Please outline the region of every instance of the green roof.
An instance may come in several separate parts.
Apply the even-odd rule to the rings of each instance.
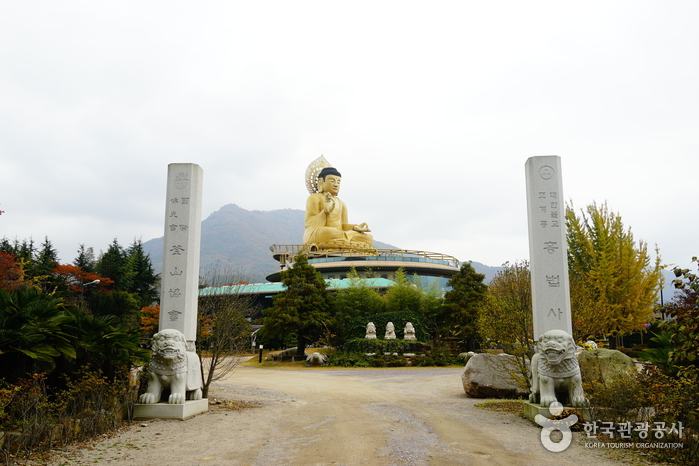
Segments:
[[[199,290],[199,296],[204,296],[224,294],[274,294],[279,293],[285,290],[284,285],[279,281],[274,283],[263,283],[253,284],[233,285],[203,288]],[[383,278],[369,278],[365,279],[359,279],[362,285],[374,288],[387,288],[394,285],[394,281]],[[347,288],[351,286],[353,280],[345,279],[339,280],[334,279],[330,280],[326,280],[328,290],[334,290]]]

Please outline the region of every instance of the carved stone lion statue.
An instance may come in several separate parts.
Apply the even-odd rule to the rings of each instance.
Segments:
[[[572,336],[561,330],[549,330],[540,337],[537,347],[537,352],[533,357],[531,363],[532,386],[529,400],[534,403],[538,401],[541,406],[547,408],[553,403],[558,402],[576,407],[583,407],[587,404],[583,393],[581,373],[578,361],[575,355],[576,346]],[[561,401],[556,397],[561,396]]]
[[[159,403],[163,389],[170,388],[168,403],[173,404],[183,404],[186,399],[197,400],[202,398],[201,384],[200,363],[196,353],[186,351],[186,341],[184,336],[180,331],[173,329],[165,329],[154,335],[152,342],[152,357],[149,364],[148,385],[146,392],[139,397],[139,402],[145,404]]]

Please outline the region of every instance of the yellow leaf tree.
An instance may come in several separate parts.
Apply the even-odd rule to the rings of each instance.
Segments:
[[[606,203],[599,205],[593,203],[577,215],[572,205],[566,205],[566,221],[573,321],[586,325],[585,331],[592,333],[602,333],[619,337],[643,328],[652,318],[658,291],[663,282],[660,258],[656,247],[656,258],[651,260],[645,241],[635,241],[630,228],[625,228],[620,215],[609,210]],[[576,332],[578,338],[584,337],[581,332]]]

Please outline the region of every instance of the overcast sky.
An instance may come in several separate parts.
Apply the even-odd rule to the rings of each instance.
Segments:
[[[73,262],[80,243],[104,251],[115,237],[125,247],[138,237],[145,241],[163,235],[167,164],[198,163],[204,170],[203,219],[229,202],[249,210],[304,209],[307,195],[303,177],[308,164],[322,154],[343,173],[341,198],[347,203],[352,223],[368,222],[376,239],[403,248],[439,252],[492,265],[529,258],[524,164],[531,155],[558,155],[562,158],[564,196],[578,208],[605,201],[632,229],[634,236],[660,248],[663,262],[689,266],[691,257],[699,254],[696,201],[699,160],[699,1],[494,1],[418,2],[404,1],[220,1],[122,1],[3,2],[0,8],[0,211],[0,236],[41,241],[47,236],[59,252],[61,263]]]

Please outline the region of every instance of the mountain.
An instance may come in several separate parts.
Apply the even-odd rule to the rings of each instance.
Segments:
[[[200,264],[201,270],[206,270],[216,263],[220,263],[224,266],[231,266],[241,271],[245,279],[256,282],[264,282],[266,276],[278,270],[280,264],[273,258],[269,247],[274,244],[300,244],[304,231],[304,220],[305,212],[301,210],[287,209],[268,211],[248,211],[234,204],[227,204],[202,221]],[[163,237],[147,241],[143,245],[144,251],[149,254],[156,272],[160,273],[162,264],[163,244]],[[375,240],[376,248],[395,249],[396,247]]]

